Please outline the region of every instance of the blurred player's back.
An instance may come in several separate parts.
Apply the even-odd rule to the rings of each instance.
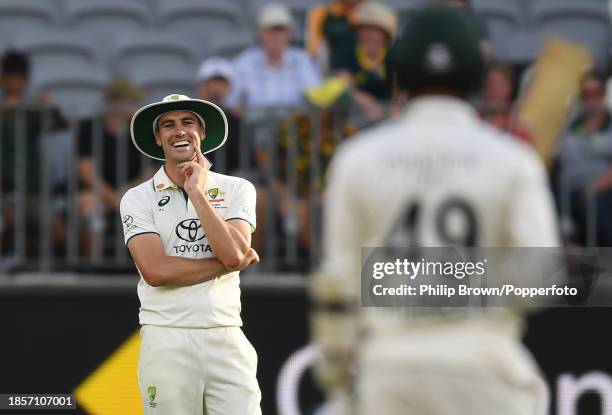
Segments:
[[[557,246],[556,227],[544,167],[531,148],[479,120],[470,105],[456,98],[437,96],[416,99],[398,120],[363,134],[345,148],[337,163],[351,172],[351,183],[346,183],[355,193],[352,206],[366,219],[359,222],[361,238],[354,242],[359,246],[380,246],[391,237],[403,237],[398,233],[404,232],[403,241],[418,246]],[[340,220],[347,217],[346,212],[329,212]]]
[[[477,42],[463,16],[448,9],[432,8],[417,12],[407,27],[396,48],[400,83],[412,96],[404,113],[394,120],[361,134],[342,148],[331,164],[327,191],[324,236],[324,259],[320,274],[313,282],[313,291],[320,310],[315,316],[314,332],[326,360],[321,368],[333,390],[333,380],[342,379],[343,368],[337,366],[353,355],[358,356],[357,393],[358,413],[389,415],[469,415],[532,415],[546,408],[545,389],[536,367],[520,342],[521,310],[488,308],[476,313],[457,313],[423,309],[415,314],[401,309],[355,308],[361,301],[361,248],[366,247],[389,246],[427,247],[460,246],[516,247],[558,246],[558,238],[554,210],[543,164],[530,148],[482,122],[466,98],[477,85],[481,67]],[[352,332],[357,345],[351,352],[349,342]]]

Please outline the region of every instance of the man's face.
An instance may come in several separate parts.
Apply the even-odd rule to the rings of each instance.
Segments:
[[[193,113],[189,111],[172,111],[161,116],[158,122],[157,129],[155,137],[157,145],[162,147],[166,160],[176,163],[192,160],[195,155],[195,147],[200,145],[205,136],[204,131],[197,116]]]
[[[230,91],[230,85],[228,81],[224,78],[220,77],[214,77],[203,81],[198,82],[196,86],[200,98],[209,101],[216,103],[221,103],[227,96]]]
[[[590,113],[596,112],[604,108],[605,89],[601,82],[596,78],[591,77],[584,80],[581,87],[581,99],[584,110]]]
[[[512,85],[509,80],[501,70],[492,70],[488,73],[483,91],[483,99],[488,103],[494,104],[505,103],[510,103],[512,95]]]
[[[2,90],[5,95],[18,96],[22,96],[27,88],[28,82],[27,77],[21,74],[5,74],[0,77],[1,84]]]
[[[261,29],[259,33],[260,40],[264,51],[267,55],[277,55],[286,49],[289,44],[291,37],[290,30],[286,27],[279,26],[277,27],[273,27]]]
[[[387,37],[384,31],[379,28],[371,26],[360,26],[357,31],[357,34],[359,43],[365,50],[375,52],[380,52],[386,47],[387,43]]]

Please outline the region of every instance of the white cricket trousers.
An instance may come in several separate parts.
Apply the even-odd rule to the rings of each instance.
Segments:
[[[239,327],[225,327],[205,329],[163,327],[144,324],[141,329],[141,343],[138,374],[140,392],[145,415],[261,415],[260,405],[261,395],[256,377],[257,361],[256,352]]]
[[[445,329],[416,330],[408,336],[396,335],[377,339],[367,346],[360,367],[360,376],[356,386],[356,412],[360,415],[545,415],[548,405],[548,391],[531,356],[518,339],[492,332],[468,327]]]

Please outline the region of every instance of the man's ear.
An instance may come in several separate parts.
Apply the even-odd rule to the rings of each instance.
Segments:
[[[158,133],[155,133],[155,141],[157,145],[161,147],[161,140]]]

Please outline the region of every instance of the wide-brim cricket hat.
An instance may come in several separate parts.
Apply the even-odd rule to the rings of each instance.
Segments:
[[[155,133],[157,121],[162,115],[172,111],[189,111],[194,113],[200,120],[204,126],[205,136],[201,143],[201,150],[203,154],[209,153],[221,147],[226,142],[228,129],[227,119],[224,113],[218,106],[211,102],[198,99],[193,99],[185,95],[173,94],[164,97],[162,101],[153,103],[140,108],[134,115],[131,121],[130,130],[132,140],[137,149],[148,157],[159,160],[165,160],[163,149],[155,142]]]
[[[352,22],[353,25],[357,27],[364,26],[370,26],[378,28],[383,31],[388,35],[389,39],[393,39],[397,30],[397,17],[394,11],[384,5],[384,4],[372,1],[365,1],[356,8]]]

